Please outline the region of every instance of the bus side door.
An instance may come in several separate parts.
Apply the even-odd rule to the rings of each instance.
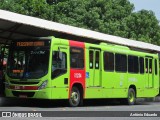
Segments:
[[[151,58],[147,58],[149,57],[145,58],[146,70],[146,87],[148,88],[152,88],[153,86],[153,64],[152,66],[153,62],[153,59]]]
[[[56,46],[55,44],[53,51],[52,49],[52,53],[51,70],[51,84],[53,89],[52,90],[52,97],[55,98],[59,98],[63,99],[68,98],[68,92],[67,90],[69,86],[69,72],[70,72],[68,68],[69,62],[69,57],[67,57],[69,53],[69,47],[67,46]]]
[[[101,83],[100,78],[101,80],[100,73],[101,66],[100,61],[100,50],[96,49],[91,49],[89,50],[89,54],[90,64],[89,62],[90,70],[90,86],[95,86],[96,87],[101,86]]]

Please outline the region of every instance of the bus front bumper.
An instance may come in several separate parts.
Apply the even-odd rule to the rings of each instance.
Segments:
[[[43,99],[51,99],[51,89],[47,88],[40,90],[15,90],[6,88],[5,91],[5,93],[6,97],[10,97],[23,98],[28,98]]]

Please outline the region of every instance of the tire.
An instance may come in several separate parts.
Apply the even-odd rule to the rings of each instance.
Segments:
[[[80,105],[81,101],[81,97],[79,89],[77,87],[73,87],[71,91],[70,97],[69,100],[69,105],[72,107],[76,107]]]
[[[130,105],[134,105],[136,100],[135,91],[133,88],[129,88],[128,93],[127,104]]]

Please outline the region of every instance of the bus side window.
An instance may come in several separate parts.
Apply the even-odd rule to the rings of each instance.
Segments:
[[[65,52],[62,52],[54,51],[52,55],[52,69],[51,67],[52,71],[52,79],[61,75],[67,72],[67,56]]]
[[[144,58],[142,57],[139,58],[140,70],[140,74],[143,74],[144,72]]]
[[[90,69],[93,69],[93,56],[94,58],[93,54],[94,56],[93,51],[90,50],[89,53],[89,65]]]
[[[148,59],[146,57],[145,62],[145,72],[148,73]]]
[[[157,67],[158,69],[157,64],[157,60],[155,58],[155,75],[157,75]]]
[[[70,50],[70,67],[76,69],[84,69],[84,49],[82,48],[75,47],[71,47]]]
[[[104,63],[104,70],[107,71],[114,71],[114,54],[109,52],[104,52],[104,61],[103,59]]]
[[[131,73],[138,73],[139,71],[139,66],[138,57],[136,56],[128,55],[128,72]]]
[[[152,59],[149,59],[149,73],[152,73]]]
[[[117,54],[116,52],[115,57],[115,70],[118,72],[127,72],[127,56],[123,54]]]
[[[95,69],[99,69],[99,51],[96,51],[96,56],[95,65]]]

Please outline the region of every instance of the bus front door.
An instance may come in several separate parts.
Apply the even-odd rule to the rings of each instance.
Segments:
[[[99,87],[101,83],[100,80],[100,66],[101,68],[100,63],[100,50],[95,49],[91,49],[89,52],[89,57],[90,61],[89,59],[90,63],[89,61],[90,71],[90,86],[97,87]]]
[[[148,88],[152,88],[153,86],[153,64],[152,66],[153,62],[152,63],[153,59],[151,58],[147,58],[145,59],[146,67],[146,87]]]

